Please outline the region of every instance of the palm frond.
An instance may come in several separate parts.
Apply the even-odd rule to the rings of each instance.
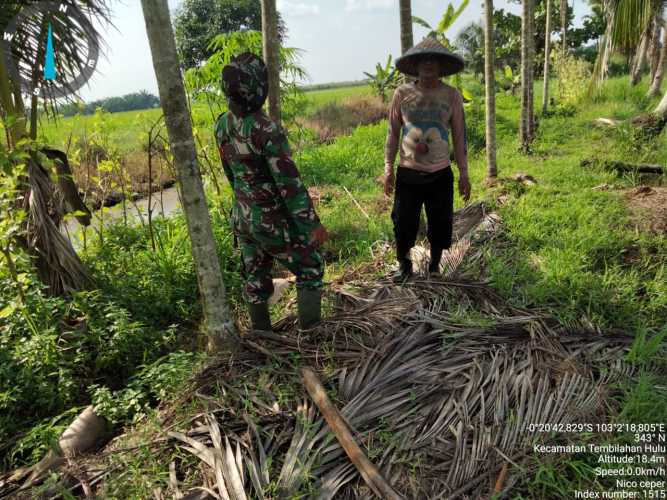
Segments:
[[[617,0],[613,9],[611,37],[615,47],[635,47],[649,24],[654,14],[655,0]]]
[[[412,15],[412,21],[413,23],[432,31],[433,29],[430,24],[423,19],[417,16]]]

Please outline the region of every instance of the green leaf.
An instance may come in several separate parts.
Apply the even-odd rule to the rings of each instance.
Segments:
[[[412,16],[412,22],[432,31],[433,29],[430,24],[421,18],[416,16]]]
[[[459,7],[456,11],[454,15],[454,21],[456,21],[467,7],[469,4],[469,0],[463,0],[463,1]]]
[[[392,63],[392,56],[390,53],[388,56],[387,62],[385,66],[385,72],[388,73],[391,71]]]
[[[11,303],[0,310],[0,319],[6,318],[10,316],[16,309],[16,305],[15,303]]]
[[[513,77],[513,73],[512,68],[508,65],[507,64],[504,68],[504,76],[508,79],[512,79]]]
[[[471,102],[474,98],[472,93],[467,89],[463,87],[459,89],[463,98],[465,102]]]
[[[454,20],[454,13],[455,13],[453,5],[450,3],[447,8],[436,29],[439,33],[443,33],[450,27]]]
[[[611,23],[612,29],[612,39],[614,46],[618,46],[628,48],[633,48],[638,44],[642,34],[651,20],[653,12],[652,8],[653,4],[653,0],[624,0],[616,3],[616,7],[613,10]]]

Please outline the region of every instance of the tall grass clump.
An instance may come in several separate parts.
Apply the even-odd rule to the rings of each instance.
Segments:
[[[636,109],[646,109],[650,101],[646,96],[648,87],[646,82],[641,82],[637,85],[630,85],[627,75],[622,77],[610,78],[605,81],[597,92],[592,95],[593,102],[597,104],[606,103],[624,103],[629,104]]]
[[[384,157],[384,144],[386,137],[387,126],[384,122],[376,125],[361,126],[355,129],[351,136],[338,138],[334,144],[307,148],[297,153],[296,158],[301,175],[308,185],[329,185],[353,187],[357,188],[368,187],[374,184],[377,177],[383,173]]]

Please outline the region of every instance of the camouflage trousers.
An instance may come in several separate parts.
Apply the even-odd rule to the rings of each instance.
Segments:
[[[281,239],[273,243],[260,241],[247,235],[238,235],[238,241],[244,265],[246,282],[244,292],[247,300],[251,303],[259,303],[267,301],[274,290],[271,272],[275,259],[296,276],[298,288],[321,288],[324,269],[322,255],[310,245],[286,242]]]

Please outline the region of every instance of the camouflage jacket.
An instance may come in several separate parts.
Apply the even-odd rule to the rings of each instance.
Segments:
[[[235,199],[232,211],[232,218],[235,230],[241,234],[279,237],[279,227],[287,223],[290,238],[298,240],[302,243],[311,243],[311,233],[320,223],[311,199],[299,176],[296,166],[291,157],[288,142],[284,132],[259,109],[253,113],[240,117],[229,111],[220,115],[215,126],[215,134],[225,173],[234,191]]]

